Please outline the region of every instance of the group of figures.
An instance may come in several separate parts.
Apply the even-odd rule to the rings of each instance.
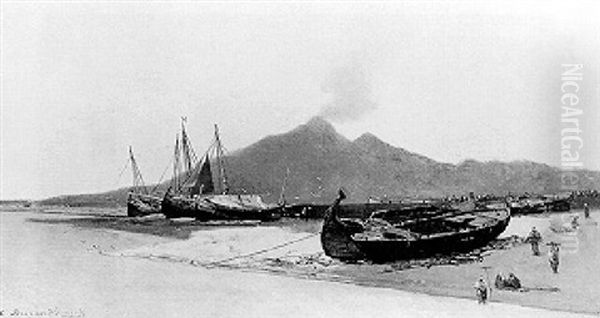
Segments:
[[[502,273],[498,273],[495,278],[494,285],[496,289],[513,290],[520,290],[522,287],[520,280],[514,273],[509,273],[509,275],[505,277]],[[478,303],[482,304],[486,303],[489,297],[490,289],[484,277],[482,275],[476,282],[474,286]]]
[[[558,273],[560,244],[552,241],[546,245],[550,245],[550,249],[548,253],[548,258],[549,264],[553,272],[554,273]],[[532,227],[531,231],[526,239],[526,241],[530,243],[533,256],[539,256],[541,255],[539,246],[543,239],[540,233],[536,228],[537,227]],[[576,220],[576,218],[573,219]]]
[[[553,272],[554,273],[558,273],[560,245],[560,243],[552,241],[547,244],[549,247],[548,258],[549,264]],[[536,228],[537,227],[533,227],[525,240],[530,243],[533,256],[540,256],[540,244],[542,241],[542,237],[540,233]],[[575,215],[571,220],[570,225],[570,230],[576,230],[579,226],[579,216]],[[584,206],[584,215],[585,219],[590,218],[590,210],[587,202]]]
[[[520,280],[514,273],[511,273],[506,277],[500,273],[496,276],[494,286],[495,284],[496,289],[515,290],[520,290],[522,287]],[[551,269],[554,274],[558,273],[560,258],[560,243],[552,241],[547,244],[549,246],[548,257],[548,262]],[[532,256],[541,256],[540,244],[543,240],[541,233],[533,226],[525,241],[529,243],[531,247]],[[483,276],[481,276],[474,285],[475,292],[479,303],[485,304],[489,296],[489,288],[488,284]],[[574,230],[579,227],[578,216],[574,216],[571,221],[570,227]],[[590,217],[590,210],[589,206],[586,202],[584,205],[584,216],[586,219]]]

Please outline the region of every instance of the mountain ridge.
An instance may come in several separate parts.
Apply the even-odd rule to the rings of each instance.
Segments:
[[[274,202],[279,198],[284,177],[289,169],[285,194],[289,203],[328,203],[335,197],[338,187],[344,187],[350,195],[349,202],[364,202],[370,197],[397,199],[404,197],[440,197],[454,194],[463,195],[469,192],[498,194],[515,193],[560,193],[560,169],[545,164],[528,161],[480,161],[468,159],[456,164],[444,163],[390,144],[367,132],[352,141],[338,133],[330,123],[320,117],[314,117],[306,123],[284,133],[267,136],[244,148],[237,150],[226,157],[229,185],[233,191],[263,194],[266,201]],[[580,188],[585,189],[600,188],[600,172],[582,171]],[[111,201],[125,202],[126,192],[122,189],[101,194],[85,196],[89,198],[110,194]],[[168,182],[159,187],[164,190]]]

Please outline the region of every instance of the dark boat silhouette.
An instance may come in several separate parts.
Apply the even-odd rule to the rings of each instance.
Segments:
[[[381,262],[429,256],[437,253],[446,254],[461,251],[467,251],[486,244],[505,230],[510,220],[510,213],[507,209],[475,210],[466,211],[447,207],[433,207],[427,211],[413,212],[410,207],[397,211],[385,211],[366,220],[345,220],[339,218],[340,204],[345,197],[345,193],[340,190],[338,197],[330,208],[325,213],[321,237],[321,243],[326,255],[346,261],[365,259]]]

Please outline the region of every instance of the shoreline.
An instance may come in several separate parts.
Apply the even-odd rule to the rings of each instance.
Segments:
[[[229,266],[223,265],[219,266],[207,267],[200,265],[189,264],[189,262],[171,260],[164,258],[150,257],[122,256],[104,255],[110,257],[129,257],[134,259],[161,262],[204,269],[210,271],[214,270],[217,271],[221,270],[254,274],[260,274],[291,278],[309,281],[315,281],[335,283],[370,288],[374,288],[405,292],[417,295],[465,300],[476,302],[475,296],[468,296],[452,295],[435,289],[429,291],[417,289],[404,288],[375,282],[361,281],[357,281],[347,277],[339,275],[321,274],[312,275],[308,273],[278,271],[270,269],[265,269]],[[488,303],[492,303],[512,306],[526,308],[547,310],[552,312],[570,314],[580,314],[588,316],[594,316],[600,314],[600,311],[582,311],[568,310],[557,308],[550,306],[533,306],[492,299],[488,299]],[[519,293],[518,291],[513,293]]]
[[[179,263],[190,268],[199,267],[209,271],[216,270],[260,274],[298,279],[302,281],[317,281],[343,284],[353,286],[391,290],[434,297],[444,297],[471,301],[475,304],[475,298],[471,289],[471,281],[467,279],[466,285],[456,290],[447,289],[455,283],[447,277],[456,274],[458,270],[463,278],[472,274],[478,264],[462,264],[458,266],[435,266],[430,269],[390,270],[390,264],[342,264],[334,262],[333,266],[314,270],[309,268],[263,267],[266,262],[278,257],[276,256],[254,259],[258,263],[218,265],[208,269],[200,265],[189,264],[197,257],[183,258],[183,261],[175,261],[166,257],[154,259],[156,264],[167,263]],[[221,238],[225,240],[230,237],[221,234],[237,236],[247,232],[279,235],[286,234],[291,238],[307,234],[301,229],[312,225],[301,224],[298,232],[291,230],[284,232],[277,226],[272,225],[240,229],[236,228],[223,230],[218,228],[207,231],[201,230],[192,231],[192,237],[187,239],[168,237],[161,237],[147,233],[139,233],[100,227],[95,228],[83,226],[80,224],[56,223],[52,225],[34,222],[35,225],[61,228],[65,226],[79,232],[105,233],[97,235],[100,242],[105,235],[112,238],[106,243],[113,243],[124,238],[130,241],[131,235],[136,238],[132,244],[123,244],[116,252],[155,252],[159,255],[166,256],[165,250],[174,252],[175,257],[180,252],[180,256],[201,245],[204,233],[214,235],[212,240]],[[538,309],[550,310],[554,312],[577,314],[599,314],[598,310],[573,310],[573,306],[567,309],[543,303],[533,306],[518,296],[524,294],[517,292],[502,292],[494,289],[490,303]],[[54,219],[56,215],[61,219],[78,219],[90,217],[85,215],[60,215],[52,213],[33,213],[29,217],[44,216],[41,218]],[[133,255],[109,255],[117,259],[146,258]],[[425,280],[422,285],[413,283],[426,276],[432,276],[443,274],[443,276],[433,277],[433,281]],[[315,242],[302,242],[303,248],[313,252]],[[99,244],[99,249],[92,252],[102,255],[103,244]],[[527,251],[528,245],[516,248],[512,248],[508,252],[519,249]],[[507,251],[496,251],[493,256],[503,258],[499,253]],[[260,244],[266,244],[271,242],[257,242],[258,245],[252,247],[257,249]],[[499,297],[499,293],[513,293]],[[440,279],[441,283],[436,286],[436,279]],[[220,250],[215,255],[222,255]],[[225,249],[231,246],[220,246]]]
[[[201,266],[191,265],[185,262],[179,262],[171,260],[155,258],[151,259],[143,257],[125,256],[126,257],[131,257],[138,260],[148,260],[170,264],[183,267],[194,267],[198,269],[209,271],[225,271],[238,273],[263,275],[267,277],[277,276],[276,277],[295,279],[308,282],[322,282],[373,289],[394,292],[399,292],[413,295],[421,297],[432,297],[436,299],[442,299],[450,301],[467,301],[472,304],[476,304],[475,297],[465,297],[417,291],[390,286],[386,286],[375,283],[353,281],[342,276],[322,275],[311,275],[299,273],[292,273],[272,270],[227,266],[217,266],[210,268]],[[488,306],[506,306],[514,308],[541,310],[547,313],[555,313],[562,317],[561,313],[568,316],[575,315],[581,315],[581,317],[595,317],[596,315],[590,312],[581,312],[548,308],[529,306],[513,303],[494,300],[488,300],[488,304],[484,305],[476,305],[485,308]],[[117,257],[119,256],[105,255],[111,257]],[[465,316],[470,317],[470,315]]]

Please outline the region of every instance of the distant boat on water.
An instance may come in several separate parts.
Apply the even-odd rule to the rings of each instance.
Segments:
[[[224,151],[219,134],[218,128],[215,124],[214,140],[206,153],[200,166],[186,131],[184,119],[182,123],[181,141],[178,137],[175,144],[175,155],[174,176],[172,184],[162,200],[162,212],[167,218],[192,217],[201,220],[272,220],[280,218],[283,204],[270,204],[264,203],[260,195],[241,193],[235,194],[231,193],[228,184],[223,156]],[[211,163],[210,153],[214,153],[214,161],[218,168],[214,172]],[[185,167],[185,171],[181,172],[181,162]]]
[[[432,255],[438,253],[448,253],[467,250],[487,244],[505,230],[510,220],[510,212],[506,209],[476,210],[468,211],[439,207],[432,207],[425,210],[421,207],[418,211],[411,207],[398,211],[390,211],[365,220],[348,220],[340,219],[338,215],[341,201],[345,198],[345,193],[340,190],[339,196],[325,214],[321,236],[322,247],[328,256],[344,260],[368,259],[381,262]]]

